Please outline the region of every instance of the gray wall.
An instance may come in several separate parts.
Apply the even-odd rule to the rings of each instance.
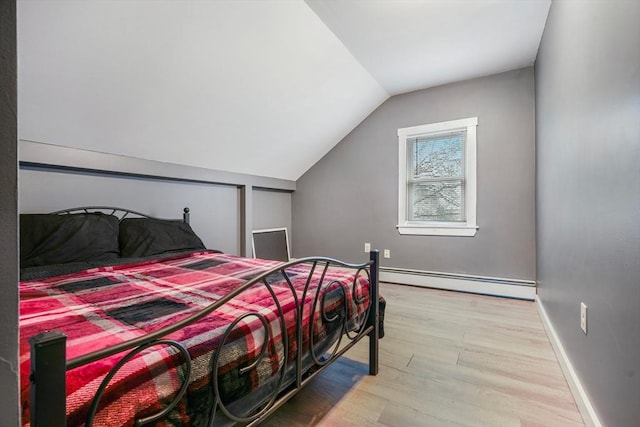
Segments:
[[[265,229],[272,228],[287,227],[290,233],[291,227],[291,212],[292,208],[291,199],[291,193],[282,191],[273,191],[254,188],[253,197],[253,229]]]
[[[375,248],[391,250],[391,259],[381,261],[384,266],[530,280],[535,279],[535,209],[534,82],[533,67],[442,86],[392,97],[375,111],[297,181],[297,189],[293,196],[294,255],[298,257],[310,255],[328,255],[352,261],[364,260],[363,243],[368,241]],[[477,214],[479,229],[475,237],[402,236],[397,233],[398,175],[398,128],[464,118],[477,116],[478,178]]]
[[[537,269],[539,296],[582,383],[603,423],[609,426],[637,426],[640,418],[640,88],[640,1],[553,1],[536,64],[537,132],[537,230],[538,260]],[[588,335],[583,334],[579,326],[580,301],[589,306]]]
[[[292,197],[290,192],[278,191],[271,191],[260,189],[254,189],[253,194],[253,229],[265,229],[286,227],[291,237],[292,217]]]
[[[51,144],[20,140],[18,145],[20,154],[20,213],[45,212],[72,207],[91,205],[108,205],[136,210],[158,217],[175,218],[180,216],[185,206],[191,208],[191,224],[207,246],[234,254],[251,256],[251,231],[254,221],[287,224],[291,223],[290,192],[295,190],[295,181],[221,171],[79,149]],[[253,207],[254,193],[257,198],[257,208]]]
[[[18,286],[17,260],[18,256],[17,220],[18,204],[17,142],[17,127],[16,62],[16,5],[14,1],[2,1],[0,5],[0,217],[0,300],[0,325],[2,325],[0,336],[0,426],[19,426],[18,371]]]
[[[98,205],[116,206],[139,211],[154,216],[165,218],[180,218],[184,207],[190,207],[191,225],[207,247],[234,254],[239,254],[240,240],[239,190],[234,186],[172,181],[158,179],[138,178],[58,171],[20,168],[20,213],[40,213],[77,206]]]
[[[208,248],[218,249],[228,253],[239,255],[241,234],[240,192],[236,186],[135,177],[120,176],[83,172],[73,172],[42,168],[22,167],[19,172],[20,182],[20,213],[42,213],[76,206],[103,205],[127,208],[163,218],[180,218],[184,207],[190,207],[191,226]],[[253,188],[252,229],[286,227],[291,230],[291,192]]]

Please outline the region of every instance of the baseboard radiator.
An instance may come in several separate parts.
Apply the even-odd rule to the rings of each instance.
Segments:
[[[450,273],[386,267],[380,267],[380,282],[386,282],[432,288],[465,292],[497,296],[529,300],[534,300],[536,296],[536,282],[527,280],[511,279]]]

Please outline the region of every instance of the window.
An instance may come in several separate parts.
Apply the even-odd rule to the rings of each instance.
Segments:
[[[399,145],[399,216],[397,228],[400,234],[429,235],[475,236],[477,230],[476,219],[476,137],[477,117],[398,129]]]

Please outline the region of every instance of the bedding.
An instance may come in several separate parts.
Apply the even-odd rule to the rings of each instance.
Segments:
[[[121,264],[130,264],[156,260],[169,259],[177,256],[191,254],[194,250],[182,250],[164,254],[138,257],[123,257],[115,258],[103,261],[95,260],[81,261],[64,263],[49,265],[41,265],[23,268],[20,269],[20,281],[26,281],[46,278],[73,273],[95,268],[109,266],[115,266]],[[206,249],[210,252],[221,252],[216,250]]]
[[[193,231],[188,223],[177,220],[167,220],[151,218],[126,218],[120,221],[119,232],[119,244],[122,257],[140,257],[185,250],[204,250],[205,246],[201,240]]]
[[[90,261],[104,261],[118,259],[120,255],[118,239],[119,233],[119,220],[116,216],[99,213],[82,213],[78,214],[55,215],[43,214],[20,214],[20,268],[73,262]]]
[[[280,375],[292,382],[293,367],[300,350],[303,366],[313,365],[310,348],[318,355],[330,348],[342,332],[342,322],[327,322],[334,318],[347,319],[347,329],[356,330],[365,320],[369,303],[368,276],[363,274],[354,279],[354,271],[330,268],[323,279],[321,269],[314,270],[308,293],[303,295],[311,265],[297,264],[286,270],[299,302],[298,304],[283,274],[272,274],[266,279],[281,305],[287,339],[283,340],[281,319],[266,285],[256,284],[198,322],[167,337],[185,345],[192,360],[192,370],[187,393],[162,425],[200,425],[205,422],[212,399],[212,380],[217,384],[222,403],[247,415],[259,408],[280,385]],[[72,358],[143,335],[179,321],[215,302],[252,279],[278,265],[275,261],[243,258],[212,251],[199,251],[120,265],[108,265],[48,278],[34,278],[20,283],[20,358],[22,413],[23,423],[29,423],[29,338],[46,330],[59,330],[67,335],[67,359]],[[134,418],[155,413],[175,395],[184,377],[183,362],[177,351],[169,347],[156,346],[140,352],[114,377],[98,408],[94,425],[133,425]],[[123,353],[77,368],[67,372],[67,405],[68,425],[83,425],[90,401],[101,381]],[[296,336],[296,309],[303,305],[302,347],[298,350]],[[214,350],[218,349],[230,323],[243,316],[228,336],[217,358],[218,367],[212,369]],[[259,359],[256,368],[242,371]],[[264,346],[267,357],[258,357]],[[314,301],[317,289],[322,297]],[[285,341],[289,347],[285,356]]]

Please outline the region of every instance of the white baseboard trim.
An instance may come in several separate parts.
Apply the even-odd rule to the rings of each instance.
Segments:
[[[530,300],[534,300],[536,295],[535,281],[478,276],[427,271],[380,267],[379,281],[424,287],[506,297]]]
[[[579,378],[553,326],[541,300],[536,296],[535,302],[542,322],[560,365],[586,426],[593,427],[603,427],[594,408],[591,404],[590,400],[586,391],[583,387]]]

